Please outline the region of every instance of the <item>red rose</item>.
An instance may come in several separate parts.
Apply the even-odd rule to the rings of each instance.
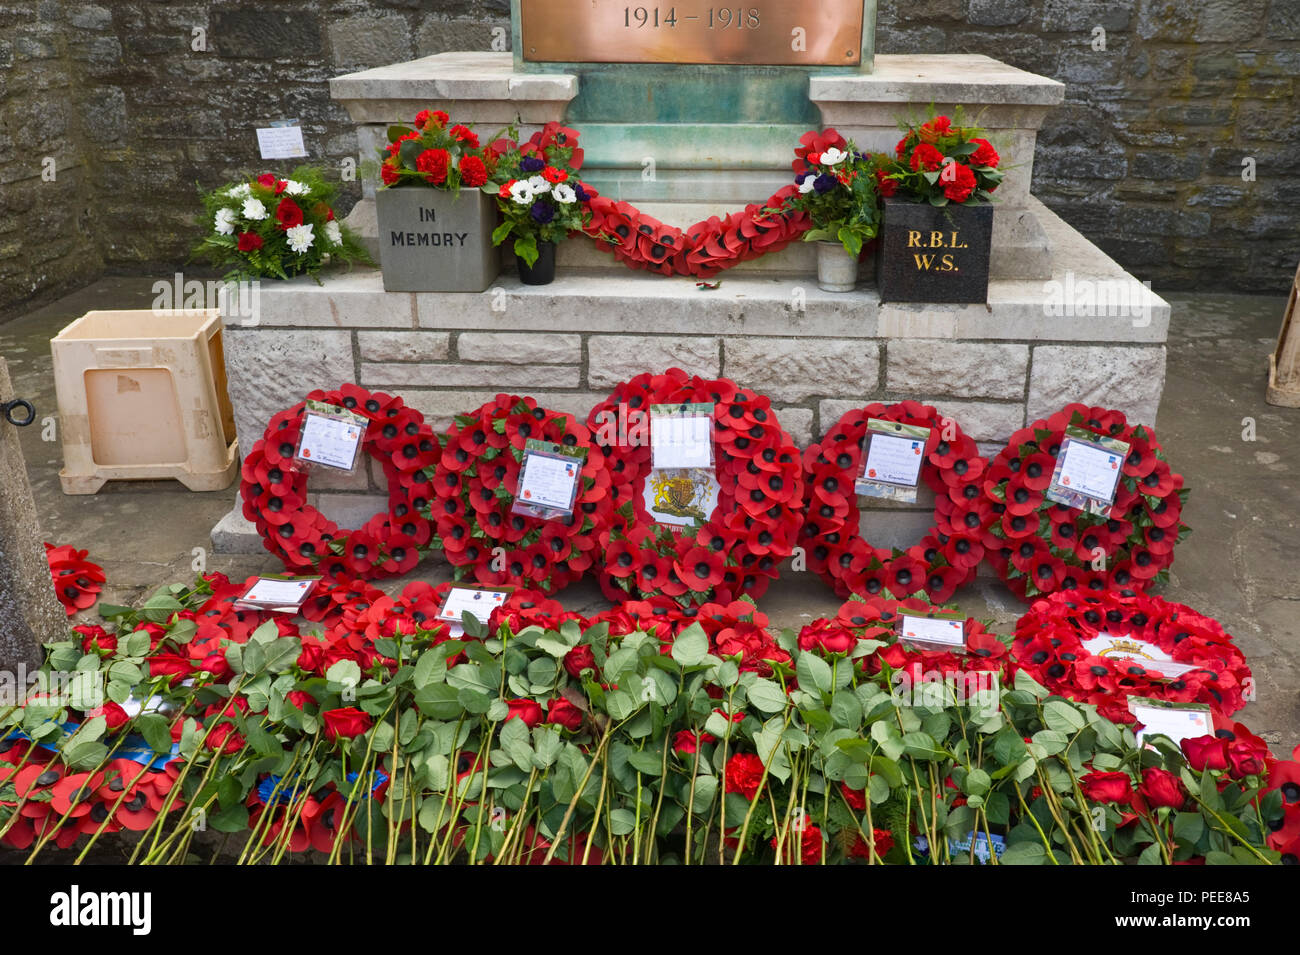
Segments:
[[[971,165],[979,167],[996,167],[1000,160],[1000,156],[994,148],[987,140],[976,138],[969,141],[980,145],[970,157]]]
[[[258,234],[251,232],[243,232],[238,235],[237,243],[239,251],[246,252],[263,248],[263,240]]]
[[[584,669],[596,670],[596,664],[591,646],[586,644],[581,644],[572,648],[566,655],[564,659],[564,669],[575,679],[580,678]]]
[[[479,140],[476,134],[466,126],[458,124],[452,127],[448,132],[455,139],[465,144],[471,148],[477,148],[479,145]]]
[[[966,201],[975,189],[977,184],[975,176],[969,167],[960,163],[952,162],[947,164],[940,177],[943,192],[950,201],[956,203],[962,203]]]
[[[1087,799],[1097,802],[1126,804],[1131,800],[1133,793],[1131,782],[1128,774],[1121,772],[1108,772],[1092,771],[1083,776],[1080,781],[1083,794]]]
[[[372,719],[366,712],[354,707],[348,707],[327,711],[321,714],[327,739],[333,741],[341,737],[351,738],[366,732],[372,727]]]
[[[238,752],[244,745],[245,741],[243,736],[236,732],[235,726],[229,722],[222,722],[206,734],[205,744],[210,751],[228,755]]]
[[[758,792],[761,784],[764,769],[761,759],[755,754],[739,753],[732,756],[728,761],[725,768],[725,792],[738,792],[751,802]]]
[[[80,625],[72,629],[83,636],[83,653],[99,652],[104,653],[111,653],[115,651],[117,646],[117,635],[107,633],[100,625]]]
[[[894,847],[893,833],[887,829],[873,828],[872,835],[876,856],[880,859]],[[871,855],[869,846],[860,834],[855,833],[855,841],[848,851],[848,856],[853,857],[869,859]]]
[[[944,157],[942,153],[935,147],[926,143],[920,143],[913,152],[910,161],[911,168],[915,171],[919,171],[923,168],[928,171],[936,171],[942,166]]]
[[[557,184],[565,182],[568,177],[567,172],[548,165],[544,167],[541,174],[545,180],[553,184]]]
[[[209,672],[217,682],[226,682],[234,675],[231,667],[223,652],[218,651],[207,655],[199,665],[199,669]]]
[[[1177,776],[1165,770],[1157,768],[1149,768],[1143,772],[1142,782],[1137,792],[1151,809],[1166,807],[1178,809],[1184,804],[1186,796],[1183,785]]]
[[[476,156],[465,156],[460,160],[458,168],[463,184],[469,187],[478,187],[484,185],[487,180],[487,171],[482,159]]]
[[[290,691],[286,694],[286,701],[300,710],[305,712],[310,705],[315,705],[317,701],[311,694],[305,691],[298,690]]]
[[[263,187],[269,189],[274,189],[276,184],[277,178],[274,174],[268,173],[257,176],[257,182]]]
[[[286,230],[303,224],[303,211],[290,197],[283,197],[276,207],[275,216],[282,230]]]
[[[813,626],[802,631],[798,639],[800,650],[809,651],[819,648],[828,654],[847,654],[857,645],[857,637],[846,629],[832,626],[825,621],[818,621]]]
[[[189,676],[193,669],[191,662],[186,658],[174,653],[163,653],[154,655],[147,660],[151,677],[170,676],[169,684],[174,684],[181,678]]]
[[[545,722],[562,726],[572,731],[576,732],[580,730],[583,722],[583,714],[581,710],[566,699],[559,698],[549,701]]]
[[[693,730],[682,730],[674,735],[672,749],[680,755],[692,755],[697,752],[699,744],[716,742],[716,737],[703,731],[697,735]]]
[[[851,789],[846,782],[841,782],[841,791],[845,800],[851,808],[861,811],[866,809],[866,795],[865,790]]]
[[[505,720],[520,718],[530,728],[537,726],[543,721],[543,709],[537,702],[527,699],[513,699],[507,701],[509,712]]]
[[[1230,775],[1235,778],[1265,773],[1265,760],[1259,750],[1248,742],[1239,739],[1227,745],[1227,758],[1230,765]]]
[[[419,172],[424,173],[427,181],[437,184],[445,183],[450,163],[450,155],[445,149],[427,149],[416,158],[416,167]]]
[[[1201,737],[1184,739],[1181,744],[1181,748],[1186,757],[1190,768],[1198,772],[1208,769],[1215,770],[1224,770],[1228,768],[1228,751],[1227,742],[1212,735],[1206,735]]]
[[[115,729],[129,722],[130,718],[124,709],[117,703],[106,700],[98,710],[98,714],[104,717],[109,730]]]

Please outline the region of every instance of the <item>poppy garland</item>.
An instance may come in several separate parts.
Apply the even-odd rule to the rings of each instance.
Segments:
[[[1116,592],[1064,591],[1039,599],[1017,623],[1012,650],[1014,662],[1052,692],[1080,702],[1096,704],[1100,714],[1116,723],[1134,723],[1126,702],[1130,696],[1207,704],[1227,717],[1243,707],[1249,694],[1251,671],[1234,640],[1217,621],[1182,605],[1151,594],[1122,595]],[[1104,657],[1084,647],[1101,634],[1133,642],[1132,654],[1107,649]],[[1161,673],[1161,661],[1150,654],[1152,645],[1177,664],[1193,665],[1198,668],[1184,673]]]
[[[369,420],[360,449],[381,464],[388,482],[389,506],[357,530],[342,529],[306,501],[308,476],[294,458],[304,417],[305,402],[273,415],[262,439],[258,440],[242,464],[240,489],[245,517],[254,522],[267,550],[279,557],[291,573],[317,572],[330,577],[376,579],[403,574],[412,569],[432,547],[432,523],[422,515],[431,496],[432,478],[439,451],[435,436],[418,411],[406,405],[400,397],[372,393],[351,383],[333,391],[315,390],[305,399],[342,407]]]
[[[876,403],[846,413],[819,443],[811,445],[803,454],[806,520],[799,538],[807,553],[808,565],[843,598],[855,593],[901,597],[924,591],[935,603],[948,600],[958,588],[973,579],[984,554],[984,530],[990,510],[982,498],[982,481],[988,465],[975,444],[958,426],[931,407],[910,400],[890,405]],[[920,476],[935,493],[934,525],[918,543],[904,551],[876,547],[861,535],[855,481],[860,472],[867,442],[869,418],[929,428]]]
[[[1012,434],[1006,447],[994,458],[984,478],[985,497],[991,512],[983,539],[987,558],[1007,586],[1023,600],[1059,590],[1085,589],[1132,594],[1166,578],[1176,545],[1190,530],[1180,521],[1185,495],[1182,475],[1173,473],[1151,428],[1130,425],[1122,412],[1072,403],[1055,414]],[[1131,449],[1121,468],[1110,518],[1049,501],[1046,496],[1068,425],[1128,443]]]
[[[611,478],[604,456],[586,426],[571,415],[542,409],[533,398],[501,394],[470,414],[457,416],[450,430],[437,437],[441,452],[431,497],[431,516],[437,532],[432,546],[442,548],[449,562],[455,566],[457,580],[471,577],[483,585],[513,584],[551,594],[579,579],[596,560],[612,516]],[[530,438],[586,450],[571,517],[548,520],[512,512],[526,443]]]
[[[103,568],[88,559],[88,551],[77,549],[69,545],[54,546],[46,541],[44,545],[57,599],[64,607],[67,615],[71,616],[82,610],[88,609],[95,604],[106,580]]]
[[[601,423],[645,416],[647,436],[649,409],[654,404],[713,403],[714,472],[718,486],[716,504],[706,518],[687,525],[656,523],[645,505],[644,488],[652,469],[651,442],[634,438],[635,429],[623,429],[604,449],[608,458],[614,502],[613,524],[603,543],[600,587],[615,602],[664,595],[684,606],[761,596],[793,549],[802,518],[802,481],[799,451],[782,428],[769,400],[724,378],[709,381],[674,367],[661,375],[643,374],[618,385],[608,399],[592,409],[588,422],[600,442],[610,429]]]

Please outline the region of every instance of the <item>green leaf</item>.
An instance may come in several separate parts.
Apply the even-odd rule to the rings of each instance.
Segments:
[[[627,761],[634,769],[644,774],[655,776],[660,776],[662,769],[662,752],[653,750],[634,750],[628,754]]]
[[[1071,705],[1061,700],[1049,700],[1043,705],[1044,721],[1050,729],[1069,733],[1083,729],[1086,723],[1083,715]]]
[[[758,709],[766,713],[775,713],[783,711],[789,703],[785,694],[777,684],[770,680],[759,678],[748,688],[748,699]]]
[[[999,861],[1002,865],[1046,865],[1048,861],[1046,850],[1040,841],[1016,843],[1009,845]]]
[[[800,655],[796,668],[800,686],[806,689],[812,685],[824,693],[830,693],[832,689],[832,674],[831,667],[823,660],[811,652],[805,652]]]
[[[673,642],[671,653],[672,658],[680,665],[684,667],[691,667],[700,665],[708,654],[709,646],[707,634],[698,623],[693,623],[679,634]]]
[[[150,712],[139,715],[134,722],[134,727],[143,738],[148,746],[156,753],[165,753],[170,751],[172,744],[169,722],[160,713]]]
[[[1180,812],[1175,815],[1173,825],[1174,835],[1179,842],[1187,846],[1193,846],[1198,842],[1205,830],[1205,823],[1203,818],[1199,813],[1191,812]]]
[[[465,711],[459,700],[458,690],[444,683],[434,683],[415,691],[414,702],[421,712],[435,720],[455,720]]]

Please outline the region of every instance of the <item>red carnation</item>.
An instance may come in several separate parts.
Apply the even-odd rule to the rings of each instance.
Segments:
[[[275,216],[282,230],[286,230],[303,224],[304,218],[302,209],[290,198],[284,197],[279,202],[275,212]]]
[[[898,186],[897,180],[891,178],[889,173],[883,169],[876,169],[874,174],[876,178],[878,191],[882,197],[890,197],[896,194]]]
[[[383,162],[380,168],[381,178],[385,185],[392,185],[401,179],[396,166],[391,159]]]
[[[962,203],[966,201],[975,189],[977,184],[975,176],[969,167],[962,163],[950,162],[939,177],[943,192],[950,201],[956,203]]]
[[[994,148],[987,140],[976,138],[969,141],[980,145],[970,157],[971,166],[996,168],[1000,160],[1000,156]]]
[[[363,711],[354,707],[349,707],[325,711],[321,716],[324,726],[326,738],[332,742],[340,737],[352,738],[368,731],[372,725],[372,718]]]
[[[460,161],[458,168],[463,184],[469,187],[478,187],[484,185],[487,180],[487,170],[483,160],[476,156],[463,156]]]
[[[431,183],[440,184],[445,183],[450,163],[450,155],[445,149],[426,149],[416,159],[416,169],[420,172],[425,174],[425,179]]]
[[[1080,781],[1083,795],[1094,802],[1127,804],[1133,795],[1132,785],[1129,776],[1122,772],[1108,772],[1092,771],[1082,777]]]
[[[758,792],[761,785],[764,769],[761,759],[755,754],[739,753],[732,756],[727,762],[725,772],[725,791],[729,793],[734,792],[742,794],[746,799],[752,801]]]
[[[471,148],[477,148],[479,145],[479,140],[476,134],[466,126],[458,124],[452,127],[448,132],[451,137],[465,144]]]
[[[239,251],[246,252],[261,249],[264,244],[263,239],[257,233],[251,232],[243,232],[238,235],[237,243]]]
[[[1182,782],[1173,774],[1165,770],[1153,767],[1144,771],[1138,793],[1150,808],[1155,809],[1166,807],[1174,809],[1180,809],[1185,802],[1186,794]]]
[[[910,161],[911,168],[915,171],[919,171],[923,168],[928,171],[937,171],[943,164],[944,156],[938,149],[927,143],[920,143],[913,152]]]

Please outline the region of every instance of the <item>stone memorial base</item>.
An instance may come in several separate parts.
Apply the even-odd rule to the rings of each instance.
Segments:
[[[675,366],[706,376],[724,375],[773,399],[783,425],[802,447],[817,439],[845,412],[873,401],[921,400],[949,415],[989,453],[995,453],[1014,430],[1075,400],[1118,408],[1134,419],[1154,425],[1164,380],[1169,306],[1036,200],[1028,196],[1025,207],[1042,229],[1054,264],[1050,279],[990,280],[987,305],[883,305],[869,282],[850,293],[821,292],[813,276],[724,271],[717,289],[697,289],[694,280],[634,272],[605,258],[606,269],[562,268],[554,284],[528,288],[507,272],[485,293],[385,293],[379,271],[363,270],[261,286],[258,314],[250,321],[229,305],[225,355],[241,453],[246,455],[273,413],[300,401],[308,391],[348,382],[401,396],[440,429],[502,391],[533,396],[545,406],[583,418],[617,383],[640,373]],[[357,527],[385,505],[382,471],[366,461],[356,475],[313,474],[311,502],[342,526]],[[911,545],[929,524],[931,502],[925,494],[914,508],[878,505],[863,514],[873,543]],[[237,505],[212,533],[217,552],[257,552],[261,543]],[[577,237],[566,246],[591,246]]]

